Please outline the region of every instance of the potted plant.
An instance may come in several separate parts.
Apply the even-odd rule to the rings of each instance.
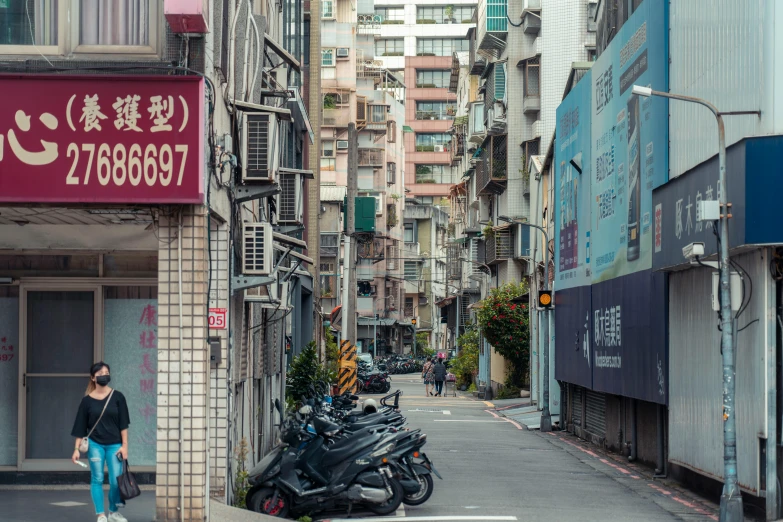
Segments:
[[[449,24],[453,23],[455,20],[453,19],[454,9],[454,8],[451,4],[444,9],[445,18],[445,22]]]

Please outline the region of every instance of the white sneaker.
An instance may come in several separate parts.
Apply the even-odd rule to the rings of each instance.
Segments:
[[[128,522],[126,518],[118,512],[114,512],[116,513],[110,513],[109,517],[108,518],[108,522]]]
[[[98,517],[97,522],[107,522],[107,520],[106,516],[102,515]]]

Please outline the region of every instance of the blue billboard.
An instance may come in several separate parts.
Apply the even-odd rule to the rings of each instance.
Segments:
[[[591,239],[593,283],[652,268],[652,189],[666,182],[668,173],[668,106],[666,98],[644,98],[632,93],[633,84],[649,87],[668,92],[668,70],[665,2],[644,2],[623,26],[610,45],[592,67],[593,102],[591,115],[592,135],[592,186]]]
[[[668,401],[667,311],[665,275],[652,273],[654,227],[652,213],[653,189],[668,181],[668,104],[664,98],[645,98],[632,94],[633,84],[668,92],[668,10],[665,2],[644,2],[621,28],[609,46],[590,69],[570,91],[557,110],[554,168],[555,272],[555,378],[599,391],[664,404]]]
[[[557,108],[556,132],[557,140],[555,186],[555,246],[556,288],[561,289],[589,285],[591,281],[590,238],[591,214],[591,104],[592,96],[589,70]]]

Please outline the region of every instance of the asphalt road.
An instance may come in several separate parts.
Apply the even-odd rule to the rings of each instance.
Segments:
[[[567,434],[544,434],[528,430],[491,412],[493,404],[466,397],[424,397],[424,388],[417,375],[392,376],[394,389],[402,389],[401,408],[411,428],[421,428],[429,437],[424,449],[445,480],[435,479],[435,493],[424,506],[401,508],[394,519],[401,517],[414,521],[567,520],[594,521],[624,521],[718,520],[716,506],[668,484],[655,481],[637,468],[632,468]],[[385,520],[379,517],[360,517],[370,520]],[[331,518],[332,522],[345,519]]]

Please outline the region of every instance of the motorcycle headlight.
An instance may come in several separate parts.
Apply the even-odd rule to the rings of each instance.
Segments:
[[[387,445],[377,449],[370,454],[371,457],[379,457],[391,453],[395,449],[396,445],[393,441]]]

